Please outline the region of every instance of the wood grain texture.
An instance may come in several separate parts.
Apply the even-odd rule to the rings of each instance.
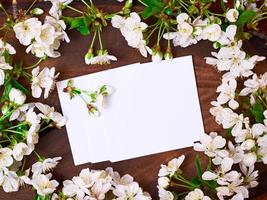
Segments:
[[[54,178],[60,181],[71,178],[79,173],[81,169],[88,167],[92,169],[104,169],[110,166],[123,175],[129,173],[139,182],[142,187],[152,195],[153,199],[158,199],[157,195],[157,174],[161,164],[166,162],[175,157],[185,154],[186,159],[182,166],[185,174],[189,177],[195,175],[194,164],[194,156],[197,154],[190,148],[182,149],[154,155],[143,157],[115,163],[105,162],[94,164],[87,164],[75,167],[73,161],[67,134],[65,127],[60,130],[53,130],[43,133],[37,146],[37,151],[44,156],[49,157],[62,156],[63,159],[54,172]],[[84,37],[72,30],[68,32],[72,42],[68,44],[62,43],[60,50],[62,57],[55,59],[50,59],[40,65],[42,66],[55,67],[61,74],[58,80],[63,80],[69,78],[117,67],[136,62],[148,62],[150,59],[145,59],[135,50],[129,47],[119,31],[109,26],[108,28],[104,29],[103,37],[104,45],[112,54],[117,56],[118,61],[110,65],[102,66],[89,66],[85,64],[83,56],[86,52],[91,40],[91,36]],[[186,48],[175,48],[174,53],[175,57],[187,55],[192,55],[193,57],[198,90],[205,129],[206,132],[223,130],[216,124],[213,117],[209,114],[210,102],[216,98],[216,87],[220,84],[221,74],[214,68],[205,63],[204,56],[210,56],[210,52],[214,50],[211,43],[206,41],[201,41],[196,45]],[[262,200],[266,199],[267,185],[267,167],[259,164],[260,172],[260,186],[251,191],[252,197],[258,200]],[[5,193],[0,190],[0,200],[29,200],[33,199],[33,193],[30,188],[25,188],[15,193]],[[254,38],[244,44],[245,48],[250,55],[257,54],[267,56],[266,46],[263,45],[264,41]],[[37,59],[30,55],[25,54],[25,48],[18,44],[18,42],[14,39],[14,35],[9,34],[9,41],[17,48],[16,61],[25,60],[24,65],[27,66]],[[57,93],[55,90],[47,100],[42,101],[54,106],[57,110],[61,111]],[[261,73],[266,72],[267,61],[263,61],[257,65],[256,72]],[[109,10],[119,10],[117,4],[114,6],[104,4],[102,7]],[[26,7],[29,0],[18,0],[19,6]],[[9,7],[11,1],[3,0],[5,6]],[[90,130],[84,130],[84,134],[90,133]],[[28,163],[32,163],[35,161],[32,157]],[[184,133],[176,133],[181,135],[181,140]],[[178,78],[184,74],[177,74]],[[186,105],[189,109],[191,105]],[[182,68],[184,66],[177,66]]]

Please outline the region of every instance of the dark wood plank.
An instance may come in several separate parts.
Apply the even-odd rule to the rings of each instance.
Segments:
[[[182,149],[120,162],[114,163],[106,162],[94,164],[87,164],[80,166],[74,166],[66,130],[64,128],[60,130],[52,130],[42,135],[36,150],[47,157],[61,156],[64,158],[55,171],[53,176],[59,181],[69,179],[78,174],[81,169],[88,167],[92,169],[103,169],[110,166],[122,174],[128,173],[134,176],[141,186],[152,195],[153,199],[158,199],[157,194],[157,174],[161,164],[175,157],[185,154],[187,158],[184,163],[182,168],[188,177],[195,175],[193,163],[193,159],[196,154],[191,148]],[[83,55],[86,53],[91,37],[83,37],[74,31],[69,31],[69,35],[71,39],[71,44],[62,44],[60,51],[64,55],[56,59],[50,59],[42,64],[42,66],[55,67],[61,73],[59,80],[104,70],[121,66],[127,64],[138,62],[146,62],[150,59],[145,59],[136,51],[127,46],[126,42],[118,31],[109,26],[104,32],[104,44],[112,54],[117,56],[120,61],[104,66],[89,66],[84,63]],[[223,130],[215,123],[213,117],[209,114],[210,102],[216,98],[215,88],[220,84],[221,74],[214,68],[206,64],[203,58],[210,55],[213,50],[211,43],[202,40],[199,44],[186,48],[174,48],[174,55],[177,57],[187,55],[193,55],[196,77],[202,113],[206,132]],[[267,191],[267,167],[260,164],[260,186],[252,191],[253,196],[259,199],[267,199],[264,195]],[[9,200],[13,199],[22,200],[29,200],[33,198],[33,193],[30,188],[25,188],[16,193],[8,193],[0,192],[0,200]],[[263,45],[263,41],[254,37],[253,39],[245,43],[245,49],[251,54],[267,55],[266,46]],[[18,52],[16,56],[16,60],[25,60],[25,65],[30,65],[36,58],[30,55],[25,54],[25,48],[18,44],[13,35],[8,36],[13,45],[17,48]],[[47,101],[44,102],[55,106],[57,110],[61,110],[57,93],[54,91]],[[266,72],[267,60],[258,64],[256,71],[261,73]],[[21,5],[24,6],[30,1],[27,0],[20,0]],[[107,6],[111,10],[119,10],[118,6]],[[10,1],[5,0],[2,2],[7,2],[6,6],[10,5]],[[183,74],[177,74],[178,79]],[[34,163],[34,158],[29,161]]]

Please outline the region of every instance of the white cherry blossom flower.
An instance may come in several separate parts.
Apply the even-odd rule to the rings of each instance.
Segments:
[[[53,158],[48,158],[42,161],[43,162],[39,161],[32,165],[32,170],[33,174],[39,174],[46,173],[50,171],[56,167],[61,159],[63,158],[60,157],[57,157]]]
[[[32,185],[36,190],[39,195],[44,196],[51,194],[54,192],[59,184],[56,180],[50,180],[52,176],[52,174],[46,174],[48,175],[40,174],[35,174],[32,179],[31,182]]]
[[[54,107],[51,107],[47,105],[40,103],[35,103],[36,107],[43,113],[40,113],[39,115],[42,119],[51,120],[54,122],[55,122],[56,127],[60,128],[66,124],[66,118],[60,114],[61,113],[55,111]]]
[[[206,26],[203,30],[202,34],[202,38],[205,40],[209,40],[213,42],[217,41],[220,38],[221,34],[221,27],[217,24],[213,24]]]
[[[29,176],[30,176],[30,169],[27,169],[27,171],[26,169],[24,173],[23,171],[23,175],[20,175],[19,178],[19,184],[20,186],[31,185],[31,180]]]
[[[101,65],[106,64],[110,64],[111,61],[117,61],[117,58],[115,56],[111,55],[109,55],[107,50],[99,50],[97,56],[93,57],[91,63],[92,64],[99,64]]]
[[[142,56],[147,57],[147,53],[151,53],[151,52],[150,48],[146,46],[146,42],[143,37],[143,31],[147,28],[147,24],[143,22],[141,22],[141,19],[137,13],[133,12],[131,12],[129,17],[125,18],[118,15],[116,15],[112,18],[111,22],[113,27],[120,29],[120,30],[122,34],[126,40],[129,46],[138,49]]]
[[[189,192],[185,198],[185,200],[210,200],[210,197],[204,195],[203,191],[197,188],[197,189],[192,190],[194,191]]]
[[[9,171],[9,170],[5,168],[4,170],[3,168],[2,174],[0,176],[0,185],[2,185],[4,191],[8,193],[11,192],[15,192],[19,190],[19,178],[17,174],[13,171]]]
[[[265,164],[267,164],[267,146],[263,146],[259,148],[257,152],[258,156],[259,154],[260,159],[259,160],[263,162]]]
[[[159,177],[158,181],[158,185],[163,188],[165,188],[169,185],[170,179],[167,177]]]
[[[2,56],[0,56],[0,86],[4,84],[5,80],[5,70],[10,70],[14,68],[8,64],[7,62],[6,64],[5,58]]]
[[[161,176],[173,176],[176,171],[178,171],[185,158],[185,156],[183,155],[177,158],[175,158],[170,161],[169,161],[167,165],[161,165],[161,168],[158,175]]]
[[[224,33],[223,30],[220,37],[218,40],[218,42],[222,45],[235,48],[236,46],[240,48],[241,48],[242,44],[242,40],[238,41],[235,40],[235,36],[237,31],[237,26],[235,25],[228,25]]]
[[[169,191],[168,191],[163,188],[159,186],[158,187],[159,199],[162,200],[173,200],[174,198],[173,194]]]
[[[34,108],[32,108],[28,110],[25,115],[25,121],[31,125],[35,125],[40,123],[41,118],[34,112]]]
[[[52,6],[49,11],[49,14],[57,19],[59,19],[62,15],[62,9],[73,1],[74,0],[44,0],[46,1],[50,1],[52,4]]]
[[[40,124],[33,124],[28,131],[26,137],[27,144],[29,147],[30,145],[32,149],[36,143],[37,145],[39,138],[38,132],[40,129]]]
[[[149,200],[152,198],[149,196],[144,195],[143,191],[142,190],[136,182],[133,182],[127,185],[119,185],[113,190],[113,194],[118,198],[115,198],[119,200],[123,199],[127,199],[138,200],[138,199]]]
[[[240,168],[242,172],[245,176],[244,178],[244,182],[246,183],[247,188],[252,188],[257,187],[259,183],[258,184],[257,178],[258,180],[258,170],[254,171],[255,166],[253,165],[249,167],[247,167],[244,165],[240,164]]]
[[[251,152],[247,153],[245,153],[242,162],[245,166],[250,167],[256,163],[257,159],[257,155],[255,153]]]
[[[32,70],[32,84],[31,89],[32,87],[32,93],[33,97],[38,98],[40,97],[42,92],[42,88],[45,89],[44,94],[44,98],[47,98],[51,90],[53,90],[55,86],[55,81],[59,74],[55,74],[55,69],[54,67],[50,69],[46,67],[40,72],[39,67],[39,66]]]
[[[54,43],[59,40],[63,40],[67,42],[68,44],[70,41],[70,40],[66,32],[65,31],[67,27],[64,21],[65,20],[59,20],[50,16],[46,16],[44,23],[47,24],[48,24],[52,25],[55,29],[57,37],[55,39]]]
[[[237,109],[239,105],[239,104],[235,99],[236,94],[235,93],[237,86],[237,81],[234,79],[232,79],[228,81],[223,81],[223,83],[218,87],[216,92],[218,92],[220,93],[218,97],[217,98],[217,102],[220,104],[224,104],[228,103],[229,107],[233,109]]]
[[[7,167],[11,166],[13,164],[12,151],[12,150],[6,147],[2,148],[0,148],[0,168]]]
[[[230,171],[232,167],[233,163],[233,159],[227,157],[223,159],[220,166],[217,170],[216,172],[206,171],[204,172],[202,176],[203,180],[216,180],[219,185],[224,185],[230,182],[234,181],[240,177],[240,174],[236,171]]]
[[[225,146],[226,142],[226,141],[222,136],[218,136],[216,132],[211,132],[209,135],[205,134],[201,134],[200,139],[200,143],[195,143],[194,146],[194,150],[197,151],[203,151],[207,156],[212,157],[216,156],[217,152]]]
[[[105,196],[107,192],[111,189],[111,183],[109,182],[102,182],[99,180],[95,182],[91,189],[91,195],[90,193],[89,198],[101,200],[105,199]]]
[[[237,179],[233,181],[232,182],[227,184],[228,185],[218,187],[216,188],[217,192],[217,195],[220,200],[223,200],[225,196],[229,196],[227,197],[233,196],[232,198],[233,200],[244,199],[249,197],[248,194],[248,189],[242,185],[243,181],[242,179]]]
[[[24,104],[26,99],[26,95],[24,93],[19,90],[15,88],[12,88],[9,93],[9,97],[10,101],[18,105],[20,105]]]
[[[127,185],[133,182],[134,180],[134,179],[131,175],[127,174],[121,177],[119,173],[115,171],[113,171],[113,168],[109,167],[107,168],[105,169],[107,170],[105,170],[108,175],[112,178],[112,185],[116,186],[117,185]]]
[[[20,43],[25,46],[28,46],[35,37],[40,34],[41,28],[41,22],[37,19],[39,18],[30,18],[26,20],[15,24],[13,28],[16,35],[16,38],[19,39]]]
[[[29,148],[25,143],[19,142],[21,143],[16,144],[13,149],[13,156],[16,161],[21,161],[25,155],[29,155],[31,154],[33,149]]]
[[[245,81],[244,84],[245,88],[242,89],[240,93],[241,96],[245,96],[252,93],[256,92],[259,88],[265,88],[267,84],[267,73],[265,73],[259,77],[258,78],[257,74],[253,74],[252,78]]]
[[[16,51],[14,47],[8,43],[4,41],[1,39],[0,40],[0,54],[2,55],[5,50],[6,52],[7,50],[8,54],[13,55],[17,52]]]

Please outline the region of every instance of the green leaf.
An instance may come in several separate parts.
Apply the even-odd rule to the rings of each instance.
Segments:
[[[197,187],[199,187],[202,183],[201,179],[200,181],[199,178],[196,177],[192,179],[191,182],[192,183]]]
[[[245,11],[241,13],[236,23],[237,26],[242,26],[244,25],[252,19],[255,15],[256,14],[255,11],[251,10],[245,10]]]
[[[10,64],[11,66],[12,62],[11,57],[7,50],[5,49],[2,54],[2,55],[4,58],[6,63]]]
[[[212,189],[216,189],[217,186],[217,182],[215,180],[211,180],[209,181],[204,181],[204,182],[208,187]]]
[[[1,103],[9,99],[9,93],[12,88],[12,84],[9,80],[6,84],[5,82],[4,89],[1,99]]]
[[[142,16],[145,20],[146,19],[160,12],[164,10],[165,4],[160,0],[143,0],[142,2],[148,6],[144,9],[144,10],[142,14]]]
[[[201,165],[201,163],[199,155],[198,154],[195,158],[195,166],[197,171],[198,177],[198,178],[203,179],[201,178],[203,173]]]
[[[81,34],[85,36],[91,33],[90,32],[90,31],[88,27],[90,24],[92,20],[90,17],[87,17],[84,16],[80,17],[65,17],[63,18],[66,23],[70,26],[70,29],[75,29],[81,33]]]
[[[13,87],[20,90],[25,94],[29,96],[30,95],[32,94],[22,85],[14,79],[12,79],[11,82]]]
[[[256,101],[254,105],[251,109],[252,116],[253,114],[257,123],[263,123],[263,122],[265,118],[263,114],[264,110],[264,108],[262,104],[257,100]]]

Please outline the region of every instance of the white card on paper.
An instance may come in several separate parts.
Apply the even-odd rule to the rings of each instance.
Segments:
[[[105,84],[113,87],[116,91],[112,94],[110,105],[107,109],[103,110],[100,117],[94,118],[89,115],[83,101],[78,98],[70,100],[68,94],[61,92],[65,88],[68,80],[62,81],[57,83],[58,92],[63,112],[68,118],[68,122],[66,126],[74,159],[75,165],[91,162],[99,162],[109,160],[113,162],[157,153],[191,146],[197,138],[199,134],[204,132],[203,125],[197,92],[194,70],[191,56],[177,58],[172,61],[165,61],[155,64],[156,63],[137,64],[96,73],[74,78],[74,85],[85,90],[95,90]]]

